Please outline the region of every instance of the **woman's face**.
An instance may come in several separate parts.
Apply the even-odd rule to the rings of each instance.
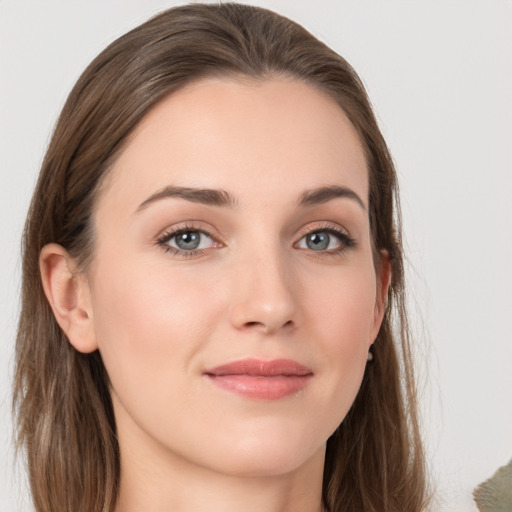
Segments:
[[[387,277],[375,276],[368,216],[368,177],[364,154],[355,132],[343,111],[328,97],[300,81],[274,78],[267,81],[207,79],[186,87],[163,101],[141,122],[109,174],[97,202],[94,218],[96,233],[94,260],[88,274],[89,315],[94,331],[89,349],[99,348],[110,378],[120,444],[138,453],[151,453],[162,460],[185,462],[224,473],[243,475],[274,475],[289,472],[312,460],[322,461],[326,440],[346,415],[360,386],[369,347],[377,335],[383,311],[380,291]]]

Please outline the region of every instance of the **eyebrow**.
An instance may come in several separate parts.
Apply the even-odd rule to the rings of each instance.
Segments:
[[[146,208],[150,204],[163,199],[170,198],[179,198],[194,202],[212,206],[225,207],[234,207],[238,204],[236,200],[228,191],[217,189],[209,189],[175,186],[170,185],[153,194],[139,205],[136,211],[138,213]],[[321,186],[314,189],[304,191],[300,197],[298,202],[299,206],[311,206],[325,203],[336,198],[346,198],[351,199],[360,205],[363,210],[367,209],[359,195],[349,188],[337,185]]]
[[[236,201],[234,197],[226,191],[222,190],[172,186],[167,186],[152,195],[140,204],[135,213],[140,212],[150,204],[166,198],[180,198],[189,201],[213,206],[228,207],[232,207],[236,206]]]
[[[299,205],[304,206],[309,206],[321,204],[337,198],[346,198],[351,199],[360,205],[363,210],[367,210],[363,201],[358,194],[349,188],[337,185],[329,185],[305,191],[299,199]]]

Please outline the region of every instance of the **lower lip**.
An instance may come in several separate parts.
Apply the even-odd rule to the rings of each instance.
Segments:
[[[225,390],[244,396],[248,398],[266,400],[278,400],[292,395],[296,395],[304,389],[308,383],[312,375],[298,376],[270,376],[228,375],[219,376],[209,375],[209,379],[216,385]]]

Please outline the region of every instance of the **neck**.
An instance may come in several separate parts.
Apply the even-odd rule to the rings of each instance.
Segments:
[[[121,454],[121,472],[120,489],[116,512],[134,512],[142,510],[146,512],[187,512],[207,510],[213,512],[321,512],[322,481],[324,458],[325,454],[323,449],[316,453],[300,467],[290,472],[276,475],[262,475],[224,474],[195,464],[157,446],[140,445],[129,441],[120,434],[119,439]]]

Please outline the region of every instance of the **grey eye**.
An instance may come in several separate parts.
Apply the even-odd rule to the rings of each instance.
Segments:
[[[193,251],[197,249],[205,249],[212,246],[213,242],[212,238],[207,234],[197,230],[189,230],[177,233],[170,237],[166,243],[170,246],[185,251]]]
[[[191,255],[195,255],[204,250],[223,246],[207,233],[199,229],[189,228],[179,228],[162,236],[158,241],[158,244],[162,246],[165,250],[169,250],[172,254]]]
[[[296,246],[301,249],[306,249],[317,252],[326,251],[332,252],[341,249],[345,246],[350,246],[352,243],[350,239],[345,235],[341,233],[335,233],[325,229],[321,230],[315,231],[303,236],[298,242]]]
[[[310,249],[316,251],[322,251],[328,249],[331,241],[331,236],[326,232],[317,232],[309,234],[305,237],[306,246]]]
[[[193,250],[198,248],[201,240],[201,233],[194,231],[188,231],[175,235],[175,243],[178,248],[184,250]]]

